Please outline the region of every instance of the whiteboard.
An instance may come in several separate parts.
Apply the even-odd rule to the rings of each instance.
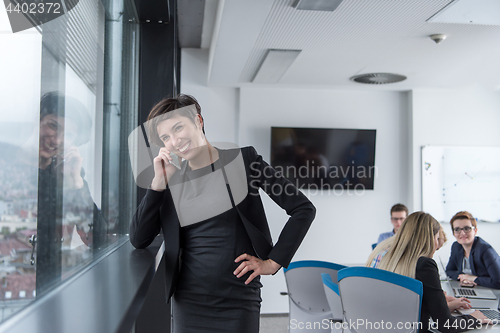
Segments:
[[[475,217],[482,221],[496,222],[500,221],[500,147],[463,147],[441,146],[423,146],[422,151],[422,209],[433,216],[439,221],[449,221],[454,214],[464,210],[468,211]]]

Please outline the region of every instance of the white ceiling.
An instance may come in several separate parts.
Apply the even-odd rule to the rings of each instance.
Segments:
[[[292,8],[293,0],[219,0],[217,10],[208,11],[216,14],[210,46],[209,85],[234,87],[249,86],[262,86],[251,82],[268,49],[281,49],[302,50],[299,56],[275,86],[406,90],[417,88],[453,88],[477,85],[490,89],[500,89],[500,26],[494,25],[444,23],[432,23],[426,21],[453,1],[449,0],[346,0],[333,12],[303,11]],[[350,77],[360,73],[385,72],[401,74],[408,77],[407,81],[385,85],[364,85],[350,81]],[[438,33],[446,34],[448,39],[437,45],[428,36]],[[474,0],[481,10],[481,0]]]

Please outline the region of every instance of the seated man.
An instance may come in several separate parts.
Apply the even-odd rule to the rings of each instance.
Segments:
[[[392,231],[380,234],[377,243],[378,244],[390,237],[391,237],[396,234],[400,227],[402,223],[406,218],[408,214],[408,210],[406,206],[402,204],[396,204],[391,208],[390,212],[391,216],[391,222],[393,226],[393,230]]]

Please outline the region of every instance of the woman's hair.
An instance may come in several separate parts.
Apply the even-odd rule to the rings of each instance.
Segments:
[[[165,98],[156,104],[148,115],[147,122],[147,129],[149,133],[149,140],[159,147],[163,147],[164,145],[158,134],[157,129],[158,124],[163,121],[179,115],[189,118],[194,124],[197,114],[201,116],[201,108],[197,100],[193,96],[182,94],[180,94],[175,97],[169,98]],[[196,108],[196,112],[191,108],[184,108],[193,104]],[[203,125],[202,131],[205,133]]]
[[[439,230],[439,239],[440,247],[441,247],[447,242],[447,238],[446,233],[445,233],[443,228],[441,227]]]
[[[453,230],[454,226],[453,225],[454,221],[459,220],[466,219],[464,220],[469,220],[474,228],[477,228],[477,224],[476,220],[472,215],[472,214],[466,211],[460,211],[453,216],[450,221],[451,228],[453,234]]]
[[[92,121],[85,106],[78,100],[70,96],[66,96],[58,92],[52,91],[54,92],[49,92],[43,95],[40,102],[40,121],[42,121],[44,117],[51,114],[73,121],[78,127],[78,132],[75,141],[72,143],[77,146],[87,143],[90,139],[90,132],[92,125]]]
[[[392,245],[387,253],[381,260],[378,268],[390,271],[414,278],[415,276],[416,265],[419,258],[423,256],[427,257],[431,257],[435,250],[434,245],[434,236],[438,233],[441,226],[430,214],[422,212],[414,212],[405,219],[396,235]]]

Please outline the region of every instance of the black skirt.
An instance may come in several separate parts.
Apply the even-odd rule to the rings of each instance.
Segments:
[[[173,300],[173,309],[174,319],[173,321],[174,333],[220,333],[255,333],[259,332],[259,324],[260,302],[256,301],[224,298],[215,296],[203,295],[179,292],[174,295]]]

